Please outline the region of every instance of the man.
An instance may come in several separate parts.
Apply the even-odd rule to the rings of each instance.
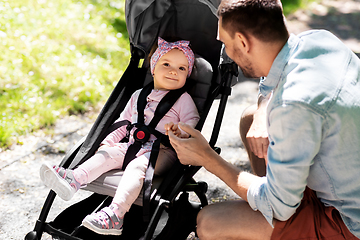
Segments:
[[[261,81],[258,108],[246,110],[241,125],[243,138],[253,161],[265,158],[267,163],[266,176],[260,177],[240,170],[225,160],[212,150],[200,132],[184,124],[180,124],[181,128],[192,136],[188,139],[180,139],[169,132],[170,140],[183,164],[202,166],[217,176],[235,191],[243,200],[226,202],[210,205],[201,210],[198,216],[198,234],[201,240],[210,239],[337,239],[356,239],[360,238],[360,147],[360,60],[332,34],[326,31],[310,31],[297,36],[288,34],[284,21],[281,2],[276,0],[223,0],[218,9],[219,21],[218,39],[225,44],[226,52],[241,68],[246,77],[266,77]],[[255,165],[260,176],[265,174],[264,162]]]

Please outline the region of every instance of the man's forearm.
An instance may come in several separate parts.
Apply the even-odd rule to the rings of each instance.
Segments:
[[[249,173],[241,171],[241,170],[232,164],[226,161],[220,156],[216,154],[216,155],[209,156],[212,158],[208,165],[204,166],[208,171],[212,173],[218,177],[224,182],[238,195],[247,202],[247,192],[252,182],[259,177]]]

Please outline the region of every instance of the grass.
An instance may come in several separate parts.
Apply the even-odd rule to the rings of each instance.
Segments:
[[[124,1],[95,0],[2,0],[0,6],[0,69],[0,147],[7,147],[16,141],[17,137],[35,130],[53,125],[56,119],[66,114],[78,114],[83,113],[91,109],[99,103],[105,101],[127,65],[129,60],[128,38],[124,16]]]
[[[285,16],[286,16],[294,12],[300,8],[304,8],[310,3],[319,0],[281,0],[281,1],[283,5],[283,9]]]
[[[81,114],[92,109],[105,101],[119,78],[128,64],[130,54],[124,12],[124,1],[104,0],[1,0],[0,6],[0,150],[8,147],[17,141],[18,136],[33,132],[38,129],[52,126],[59,117],[69,114]],[[288,14],[303,6],[311,0],[283,0],[284,12]]]

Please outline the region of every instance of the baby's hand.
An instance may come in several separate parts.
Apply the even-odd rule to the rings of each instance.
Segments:
[[[173,122],[166,123],[164,127],[166,131],[165,134],[166,135],[168,135],[168,132],[170,131],[174,132],[172,133],[178,137],[183,138],[187,138],[190,136],[186,133],[182,133],[179,127],[178,128],[178,124],[174,124]]]
[[[101,144],[99,148],[98,148],[96,152],[97,152],[103,149],[104,148],[109,147],[109,146],[105,144]]]
[[[166,131],[165,134],[168,135],[168,132],[171,131],[172,131],[174,135],[179,136],[181,133],[180,128],[179,130],[178,125],[173,123],[174,122],[170,122],[166,124],[165,125],[164,127]]]

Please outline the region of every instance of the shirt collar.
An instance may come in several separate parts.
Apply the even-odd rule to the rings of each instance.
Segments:
[[[260,82],[260,89],[259,89],[261,94],[266,97],[278,84],[280,80],[283,73],[284,69],[288,62],[292,54],[295,50],[300,40],[300,38],[293,34],[291,34],[287,42],[277,56],[274,61],[267,77],[262,79]]]
[[[148,103],[150,101],[156,101],[158,102],[170,91],[166,90],[154,90],[154,88],[148,96],[147,95],[147,99]]]

